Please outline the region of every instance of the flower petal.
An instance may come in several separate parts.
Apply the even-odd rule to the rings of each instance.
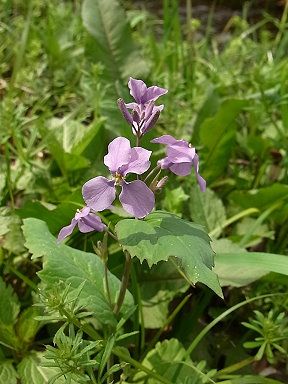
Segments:
[[[60,231],[57,238],[57,241],[60,242],[70,235],[73,231],[77,223],[77,220],[74,218],[73,218],[70,224],[70,225],[63,227]]]
[[[176,140],[173,136],[169,135],[165,135],[161,136],[150,141],[153,143],[156,143],[168,145],[176,144],[178,140]]]
[[[130,159],[130,153],[131,149],[129,140],[127,138],[123,137],[116,137],[108,146],[108,153],[104,158],[104,163],[109,169],[111,173],[113,173],[117,172],[119,168],[123,165],[128,163]]]
[[[104,177],[100,176],[92,179],[88,181],[83,185],[82,192],[83,197],[85,202],[88,206],[96,211],[101,211],[108,208],[112,203],[115,199],[116,193],[113,180],[109,180]]]
[[[157,121],[160,115],[160,111],[156,111],[155,113],[151,115],[149,119],[145,122],[144,126],[141,131],[141,134],[143,134],[147,132],[148,131],[153,128]]]
[[[82,208],[81,210],[77,210],[75,216],[75,218],[77,221],[82,218],[86,216],[90,213],[90,208],[86,206],[87,207]]]
[[[88,216],[83,218],[78,221],[78,225],[80,232],[85,233],[91,232],[93,231],[102,232],[106,227],[106,225],[102,223],[100,217],[93,214],[89,214]]]
[[[192,162],[183,162],[178,164],[174,164],[170,166],[169,167],[170,171],[179,176],[186,176],[190,174],[191,172],[192,166]]]
[[[149,189],[145,183],[139,180],[128,183],[124,182],[122,186],[122,190],[120,194],[119,199],[123,207],[126,211],[132,215],[137,218],[143,218],[151,212],[154,207],[155,203],[155,198],[153,192]]]
[[[142,97],[142,103],[146,103],[150,101],[154,101],[158,99],[161,96],[167,93],[168,91],[167,89],[161,88],[157,86],[150,86],[145,93],[144,99],[144,101]]]
[[[168,146],[167,151],[167,156],[171,161],[173,163],[180,163],[192,161],[195,155],[195,148],[189,147],[188,144],[185,146],[182,144],[179,145],[177,142],[177,144]]]
[[[133,124],[133,119],[126,106],[123,100],[123,99],[119,98],[117,102],[119,108],[122,114],[125,119],[130,125]]]
[[[129,173],[142,174],[148,170],[150,166],[150,162],[149,159],[152,153],[152,152],[145,149],[141,147],[135,147],[131,149],[131,157],[129,163],[120,168],[119,172],[125,176]]]
[[[196,153],[193,161],[194,168],[197,179],[197,181],[199,185],[202,192],[205,192],[206,188],[206,182],[204,178],[199,174],[199,157]]]
[[[138,104],[143,104],[146,103],[142,101],[143,97],[145,94],[147,90],[147,87],[145,83],[141,80],[134,79],[131,76],[128,82],[128,88],[129,86],[131,96],[133,97]]]

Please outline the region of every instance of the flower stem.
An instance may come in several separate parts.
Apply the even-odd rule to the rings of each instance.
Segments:
[[[160,167],[158,164],[156,167],[151,170],[149,174],[145,177],[144,182],[146,182],[154,173],[160,169]]]
[[[132,259],[130,254],[126,251],[124,251],[126,258],[121,284],[119,295],[113,311],[116,315],[119,314],[121,308],[124,300],[129,281],[131,265],[132,263]]]

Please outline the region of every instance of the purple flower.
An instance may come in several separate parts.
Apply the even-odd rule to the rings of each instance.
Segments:
[[[202,192],[206,191],[206,182],[199,173],[199,157],[196,153],[195,149],[189,143],[184,140],[178,140],[173,137],[169,135],[164,135],[160,137],[152,140],[153,143],[158,143],[166,145],[166,157],[158,161],[158,165],[163,169],[168,169],[175,174],[181,176],[186,176],[191,173],[192,168],[193,166],[197,179],[198,183]]]
[[[104,163],[109,169],[113,178],[112,180],[101,176],[95,177],[84,184],[82,191],[83,197],[87,205],[96,211],[101,211],[111,206],[116,197],[116,187],[120,186],[122,190],[119,196],[119,199],[124,209],[132,215],[138,218],[144,217],[151,212],[154,207],[155,201],[153,192],[149,189],[143,181],[139,180],[128,182],[125,179],[128,174],[132,173],[140,175],[147,171],[150,166],[149,158],[152,152],[140,147],[131,148],[129,140],[123,137],[118,137],[111,142],[108,147],[108,153],[104,158]]]
[[[61,241],[72,233],[74,229],[77,224],[79,229],[81,233],[86,233],[94,231],[101,232],[106,229],[106,225],[102,223],[100,217],[92,213],[90,208],[86,206],[80,210],[77,210],[74,217],[71,222],[70,225],[63,227],[60,231],[58,235],[58,242]]]
[[[134,136],[135,135],[141,136],[151,129],[156,123],[159,117],[160,113],[165,105],[155,106],[155,101],[161,96],[167,93],[169,90],[155,86],[152,86],[147,88],[146,84],[141,80],[134,79],[130,77],[128,84],[129,90],[130,88],[130,93],[136,102],[132,103],[126,103],[121,99],[118,100],[118,106],[127,122],[131,125]],[[132,113],[129,112],[129,109],[132,110]]]

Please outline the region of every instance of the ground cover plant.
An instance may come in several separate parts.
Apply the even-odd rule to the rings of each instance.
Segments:
[[[196,8],[191,1],[163,0],[152,10],[149,4],[108,0],[29,2],[1,0],[0,85],[1,108],[0,153],[0,243],[1,247],[0,310],[0,383],[170,383],[177,384],[224,383],[228,384],[287,383],[287,367],[288,184],[287,163],[288,90],[287,29],[288,2],[280,7],[277,17],[263,8],[255,20],[250,18],[256,2],[246,2],[220,26],[215,24],[218,3],[208,4],[204,19],[195,18]]]

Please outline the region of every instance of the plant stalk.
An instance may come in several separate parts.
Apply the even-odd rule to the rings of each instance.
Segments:
[[[121,284],[119,295],[113,311],[116,315],[118,315],[122,306],[125,296],[129,281],[131,267],[132,261],[131,255],[126,251],[124,251],[126,258]]]

